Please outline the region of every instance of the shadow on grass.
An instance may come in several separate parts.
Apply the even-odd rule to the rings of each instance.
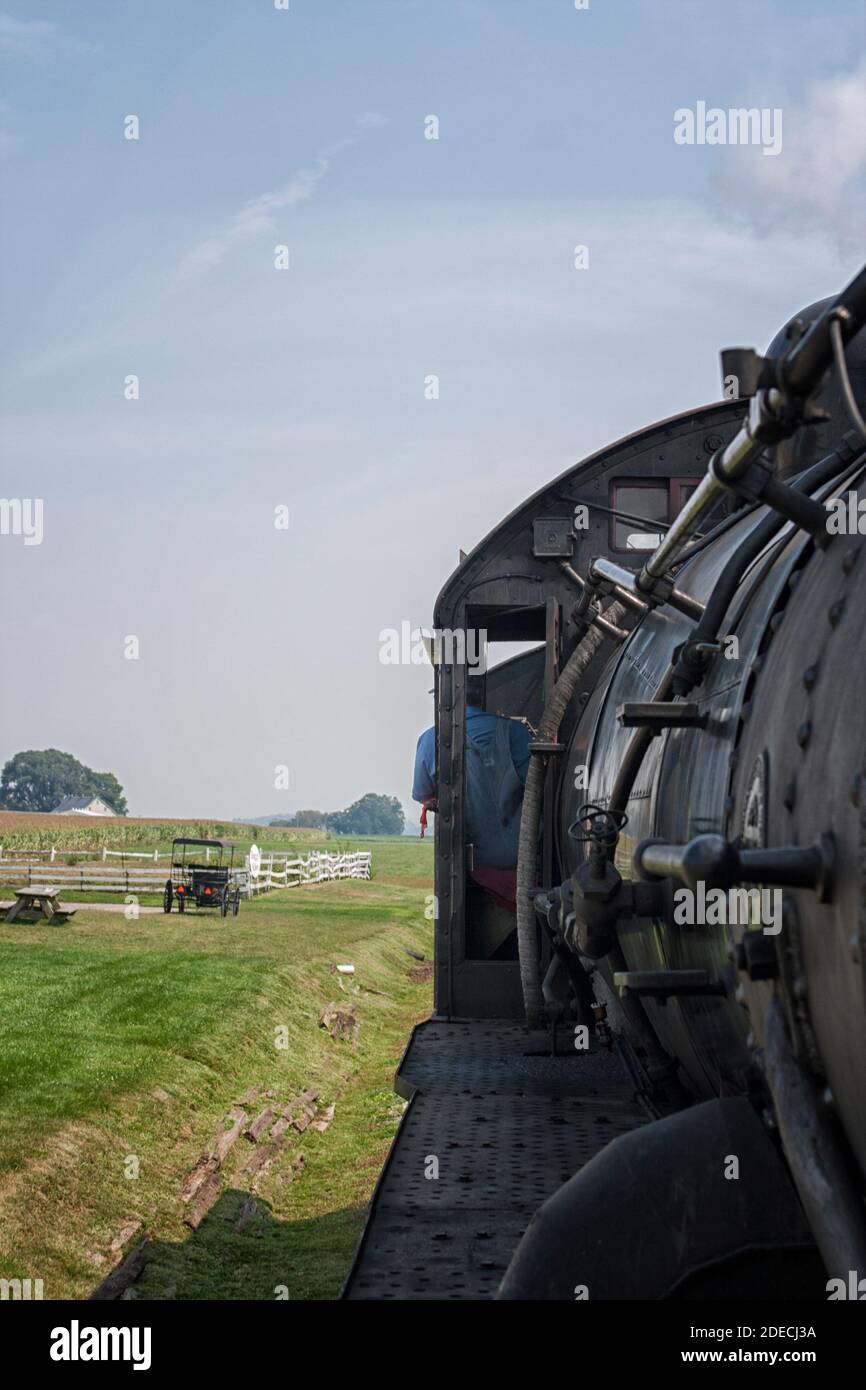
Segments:
[[[180,1243],[148,1241],[144,1249],[145,1266],[123,1294],[94,1291],[90,1298],[196,1301],[200,1300],[269,1301],[287,1298],[294,1301],[336,1298],[348,1271],[367,1209],[363,1204],[302,1221],[277,1221],[267,1201],[231,1187],[220,1196],[197,1230]]]

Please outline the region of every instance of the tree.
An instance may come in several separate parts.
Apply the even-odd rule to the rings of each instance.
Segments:
[[[91,773],[91,779],[93,783],[93,794],[99,796],[111,806],[117,815],[124,816],[128,814],[128,805],[120,783],[113,773]]]
[[[327,829],[338,835],[402,835],[404,826],[404,813],[400,802],[397,798],[379,794],[367,793],[344,811],[329,813],[325,818]]]
[[[107,802],[118,815],[127,815],[128,807],[121,786],[114,774],[97,772],[78,761],[74,756],[56,749],[21,751],[7,761],[0,774],[0,806],[8,810],[49,812],[67,796],[98,796]]]

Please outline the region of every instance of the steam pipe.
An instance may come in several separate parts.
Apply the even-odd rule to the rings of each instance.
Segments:
[[[604,615],[599,608],[593,609],[591,595],[592,586],[565,560],[559,564],[561,570],[581,591],[584,596],[583,606],[581,610],[583,621],[597,626],[609,636],[620,642],[624,641],[628,635],[628,631],[620,628],[610,621],[609,616]],[[642,612],[647,611],[648,605],[641,601],[628,596],[628,602]],[[623,602],[627,601],[624,595]]]
[[[604,557],[595,557],[590,564],[590,576],[592,580],[612,584],[616,590],[622,590],[635,598],[646,608],[646,601],[640,598],[637,589],[638,580],[632,571]],[[699,601],[672,586],[657,595],[659,599],[695,621],[699,620],[704,612],[704,607]]]
[[[781,357],[765,363],[765,371],[775,378],[776,384],[760,390],[751,399],[744,423],[731,441],[711,458],[707,473],[671,525],[662,542],[645,563],[636,580],[637,590],[650,593],[682,552],[702,517],[730,485],[740,479],[768,445],[795,432],[802,422],[801,416],[790,416],[791,406],[809,395],[833,359],[832,324],[837,323],[844,341],[850,340],[866,322],[866,266],[812,324],[800,340]]]

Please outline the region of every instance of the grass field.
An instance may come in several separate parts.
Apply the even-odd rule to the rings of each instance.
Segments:
[[[141,1298],[270,1299],[281,1284],[293,1299],[334,1297],[345,1274],[374,1182],[402,1110],[391,1088],[393,1072],[413,1023],[430,1012],[431,974],[406,952],[432,953],[432,927],[423,910],[432,886],[432,844],[397,839],[372,841],[374,877],[277,891],[243,904],[237,919],[205,913],[138,918],[81,910],[66,926],[0,924],[0,1277],[42,1279],[45,1298],[86,1297],[120,1258],[111,1243],[137,1222],[152,1238],[150,1262],[133,1291]],[[333,1124],[323,1135],[307,1130],[261,1181],[255,1216],[240,1233],[232,1225],[250,1184],[238,1171],[252,1147],[241,1138],[224,1166],[219,1199],[194,1234],[183,1223],[182,1183],[234,1104],[252,1086],[274,1093],[274,1108],[309,1086],[320,1091],[320,1104],[337,1103]],[[318,1027],[319,1013],[330,1000],[351,1008],[361,1024],[356,1047]],[[291,1182],[291,1156],[303,1151],[306,1168]],[[331,973],[338,961],[355,964],[354,977]]]

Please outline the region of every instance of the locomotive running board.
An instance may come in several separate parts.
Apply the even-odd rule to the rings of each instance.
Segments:
[[[341,1297],[352,1300],[493,1299],[518,1243],[538,1207],[610,1142],[652,1120],[616,1057],[606,1051],[575,1052],[571,1028],[559,1028],[560,1056],[550,1056],[550,1033],[530,1033],[524,1026],[504,1020],[432,1021],[416,1026],[394,1082],[397,1090],[409,1103],[373,1196],[369,1214]]]

